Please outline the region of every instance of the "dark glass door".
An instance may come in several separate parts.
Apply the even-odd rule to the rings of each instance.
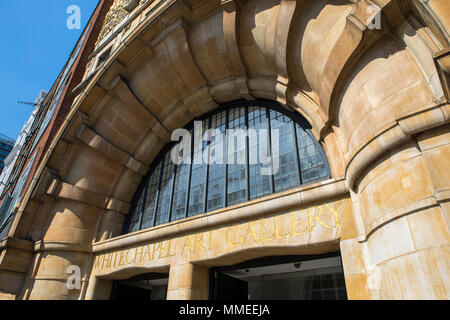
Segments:
[[[168,275],[166,274],[151,273],[142,275],[125,280],[118,281],[114,281],[110,300],[139,300],[137,301],[146,300],[165,300],[167,295],[168,279]]]
[[[249,300],[346,300],[347,296],[342,265],[339,253],[314,256],[302,256],[268,257],[246,262],[233,266],[215,268],[211,269],[211,291],[210,298],[214,300],[238,300],[242,301]]]
[[[248,300],[248,284],[247,282],[220,272],[216,272],[215,275],[214,296],[214,300]]]
[[[114,286],[112,295],[111,300],[147,300],[145,301],[151,300],[152,296],[152,292],[150,289],[146,289],[119,283],[115,283]]]

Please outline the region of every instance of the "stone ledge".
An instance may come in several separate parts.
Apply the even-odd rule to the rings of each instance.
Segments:
[[[73,185],[55,179],[51,182],[47,191],[47,195],[59,198],[81,202],[96,207],[103,209],[109,209],[114,210],[126,215],[130,209],[130,205],[119,200],[110,198],[104,195],[99,194],[88,190],[82,189]]]
[[[12,238],[7,238],[0,242],[0,273],[8,272],[18,274],[23,274],[27,272],[29,264],[32,258],[33,242]]]
[[[60,241],[47,241],[43,240],[41,241],[37,241],[34,245],[34,249],[33,247],[34,252],[63,251],[67,252],[71,252],[92,253],[92,245],[89,243],[70,242]]]
[[[7,238],[0,241],[0,250],[8,249],[8,248],[20,250],[29,252],[32,251],[33,247],[33,242],[25,240],[14,238]]]
[[[257,219],[274,213],[279,212],[293,208],[299,208],[308,204],[335,198],[344,197],[349,194],[344,178],[340,178],[332,179],[314,184],[293,189],[284,192],[231,207],[220,209],[209,213],[196,216],[149,229],[140,231],[93,244],[93,253],[99,253],[110,250],[114,250],[144,242],[154,241],[160,239],[174,237],[204,229],[213,228],[253,219]]]
[[[76,137],[82,142],[88,146],[96,150],[104,155],[110,159],[116,161],[138,174],[144,176],[147,172],[149,168],[136,159],[126,152],[122,150],[96,132],[91,128],[84,124],[83,124],[78,132],[77,131]]]
[[[6,301],[10,300],[9,301],[15,300],[17,299],[15,295],[8,293],[0,291],[0,300]]]
[[[438,202],[437,202],[435,197],[428,197],[413,203],[408,204],[399,208],[393,210],[386,213],[382,216],[366,225],[365,227],[366,233],[358,236],[358,242],[366,242],[371,235],[377,230],[387,224],[402,217],[416,212],[421,211],[427,208],[438,206]]]
[[[359,176],[377,159],[387,150],[405,142],[415,134],[443,125],[449,122],[448,112],[449,104],[434,104],[421,107],[411,111],[407,114],[397,115],[396,117],[397,121],[384,127],[380,132],[361,145],[361,147],[352,154],[346,166],[346,177],[349,188],[354,190],[360,178]]]
[[[435,193],[434,198],[439,202],[449,201],[450,199],[450,189],[445,189],[447,190],[440,190]]]

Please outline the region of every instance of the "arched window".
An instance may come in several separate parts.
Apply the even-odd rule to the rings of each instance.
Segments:
[[[124,233],[129,233],[249,201],[292,188],[330,178],[329,165],[322,148],[317,142],[311,132],[309,123],[298,113],[288,111],[276,103],[265,101],[234,103],[222,107],[191,123],[186,129],[189,133],[190,150],[179,153],[186,160],[177,166],[172,159],[172,151],[177,145],[173,142],[167,145],[154,161],[136,194],[124,228]]]

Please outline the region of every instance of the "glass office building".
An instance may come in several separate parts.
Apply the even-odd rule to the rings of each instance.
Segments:
[[[4,161],[11,151],[13,149],[15,141],[12,139],[2,134],[0,134],[0,175],[3,170],[4,166],[5,166]]]

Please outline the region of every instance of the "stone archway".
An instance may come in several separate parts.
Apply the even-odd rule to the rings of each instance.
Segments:
[[[28,239],[35,243],[29,270],[23,273],[23,298],[79,298],[80,292],[68,292],[64,282],[63,270],[73,264],[83,265],[86,286],[92,257],[92,243],[119,236],[133,196],[150,163],[169,140],[172,131],[223,103],[241,99],[271,99],[303,114],[313,126],[313,131],[328,155],[333,177],[345,177],[353,199],[356,228],[341,244],[341,249],[349,258],[346,268],[350,285],[360,289],[362,298],[385,298],[406,297],[409,289],[413,297],[443,297],[445,277],[439,273],[446,256],[436,248],[448,245],[448,226],[444,218],[448,205],[448,179],[437,173],[448,155],[448,101],[440,80],[443,71],[433,63],[433,56],[448,46],[448,20],[444,17],[422,25],[419,21],[427,14],[421,1],[374,1],[383,12],[382,30],[369,30],[368,1],[291,1],[287,0],[217,1],[163,1],[140,15],[143,22],[124,32],[107,61],[90,78],[42,163],[9,234],[18,239]],[[412,277],[426,274],[425,261],[431,261],[435,278],[417,290],[405,279],[392,277],[401,267],[417,261]],[[383,256],[376,248],[395,240],[397,228],[403,228],[409,236],[402,240],[402,246]],[[438,228],[441,232],[437,238],[428,238],[423,235]],[[370,260],[364,260],[362,251],[369,251]],[[372,288],[367,277],[378,279]],[[407,16],[409,8],[418,14]],[[419,239],[413,238],[412,233],[423,236]],[[46,289],[51,281],[53,285],[50,291]],[[438,14],[446,13],[437,7]]]

